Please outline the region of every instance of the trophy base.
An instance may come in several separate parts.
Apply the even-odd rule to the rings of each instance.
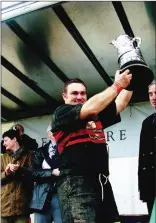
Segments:
[[[120,67],[121,73],[127,69],[129,69],[132,74],[132,79],[129,85],[129,86],[125,89],[134,91],[143,88],[147,88],[148,86],[152,81],[154,77],[153,73],[150,69],[146,64],[138,63],[131,62],[130,64],[125,64],[124,67]]]

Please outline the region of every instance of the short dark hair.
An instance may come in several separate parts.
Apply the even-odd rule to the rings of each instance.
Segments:
[[[2,138],[5,139],[3,138],[7,137],[11,139],[13,139],[15,137],[19,143],[20,139],[19,130],[15,130],[11,129],[3,133]]]
[[[64,83],[64,90],[63,90],[65,94],[67,91],[68,84],[69,85],[73,83],[80,83],[85,86],[86,90],[87,89],[86,85],[81,79],[77,78],[72,78],[74,79],[69,79],[68,81]]]

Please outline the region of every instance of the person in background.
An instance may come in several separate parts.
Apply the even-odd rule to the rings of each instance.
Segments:
[[[29,203],[32,195],[33,183],[31,176],[31,174],[28,170],[32,155],[28,149],[24,150],[20,147],[19,142],[20,138],[19,131],[15,130],[9,130],[4,132],[2,136],[3,137],[4,145],[7,151],[5,154],[1,154],[1,223],[28,223],[30,219],[29,218],[30,214],[29,209]]]
[[[20,137],[20,141],[21,147],[25,148],[29,148],[31,150],[36,150],[38,148],[38,144],[35,139],[32,138],[24,133],[24,127],[22,125],[18,124],[15,125],[11,128],[14,129],[18,129],[19,131]]]
[[[30,207],[34,212],[34,223],[52,223],[54,220],[54,223],[62,223],[62,220],[60,210],[58,197],[57,193],[56,182],[57,179],[59,174],[58,165],[56,158],[57,149],[56,142],[51,131],[51,127],[48,127],[47,132],[50,139],[50,141],[42,147],[38,148],[35,152],[34,150],[34,155],[31,164],[31,169],[32,174],[35,178],[35,183],[32,200],[31,199]]]
[[[38,148],[38,144],[35,139],[33,139],[29,136],[24,133],[24,127],[22,125],[18,124],[14,125],[9,129],[14,129],[14,130],[18,129],[20,137],[20,142],[19,142],[21,147],[24,148],[31,149],[29,150],[34,150]],[[1,142],[1,152],[2,154],[6,152],[5,146],[3,144],[3,139]]]
[[[156,81],[154,81],[148,86],[149,99],[154,112],[153,114],[149,116],[143,121],[140,136],[140,140],[138,168],[138,187],[140,196],[140,200],[147,203],[148,212],[150,217],[152,210],[154,202],[154,200],[156,197]]]
[[[60,167],[60,176],[57,182],[57,186],[63,223],[76,223],[80,222],[85,223],[110,223],[119,221],[119,216],[109,178],[108,155],[106,141],[103,129],[120,121],[119,113],[124,109],[125,109],[132,95],[132,91],[124,90],[129,85],[132,75],[127,69],[126,71],[120,74],[117,70],[115,77],[115,81],[110,87],[87,100],[87,91],[85,83],[79,79],[72,79],[65,83],[64,88],[63,97],[65,104],[57,108],[52,116],[52,131],[57,143],[58,148]]]

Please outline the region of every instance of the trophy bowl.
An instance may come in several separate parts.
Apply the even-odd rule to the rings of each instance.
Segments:
[[[125,66],[120,68],[120,71],[121,73],[127,69],[129,69],[132,74],[132,78],[130,83],[126,89],[129,90],[135,90],[143,88],[146,88],[152,81],[154,77],[153,72],[149,69],[147,65],[143,64],[135,63],[133,60],[133,63],[128,64]]]
[[[111,41],[110,43],[112,44],[117,48],[118,52],[118,62],[120,69],[120,73],[121,73],[127,69],[129,69],[132,74],[132,79],[129,85],[126,89],[129,90],[135,90],[143,88],[146,88],[152,81],[154,77],[152,70],[146,64],[142,55],[139,47],[141,43],[141,39],[140,37],[136,37],[132,38],[127,35],[121,35],[116,39]]]

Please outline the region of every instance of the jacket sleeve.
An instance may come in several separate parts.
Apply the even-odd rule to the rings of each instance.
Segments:
[[[104,110],[100,112],[98,116],[100,118],[100,122],[101,121],[104,128],[104,129],[120,122],[121,122],[121,118],[119,113],[117,116],[116,112],[117,114],[116,104],[117,103],[113,102],[109,104]]]
[[[42,169],[42,167],[43,157],[41,152],[39,148],[37,151],[34,151],[31,161],[31,163],[29,167],[29,169],[31,172],[32,176],[34,176],[36,181],[39,180],[40,180],[52,177],[52,170],[50,169]]]
[[[74,128],[79,128],[79,125],[81,125],[81,123],[85,123],[87,121],[83,120],[80,120],[80,113],[82,106],[82,104],[75,105],[71,105],[65,104],[61,106],[60,106],[57,108],[52,116],[52,121],[53,125],[52,126],[52,132],[61,131],[59,130],[72,131],[76,129]]]
[[[2,153],[1,156],[1,182],[3,185],[3,181],[4,182],[10,177],[5,174],[4,160],[3,162],[3,159],[4,155]]]
[[[1,185],[5,185],[6,184],[14,179],[14,175],[12,174],[11,174],[7,176],[5,173],[5,171],[2,171],[1,174]]]

